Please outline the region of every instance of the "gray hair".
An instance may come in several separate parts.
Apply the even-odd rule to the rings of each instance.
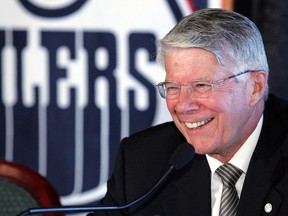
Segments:
[[[255,24],[245,16],[232,11],[220,9],[200,9],[185,17],[162,39],[158,41],[159,52],[157,58],[161,65],[164,67],[166,51],[170,48],[201,48],[214,54],[220,64],[222,65],[231,64],[236,67],[234,73],[249,70],[263,70],[268,73],[269,68],[268,67],[267,59],[261,34]],[[266,90],[266,98],[268,94],[268,87]]]

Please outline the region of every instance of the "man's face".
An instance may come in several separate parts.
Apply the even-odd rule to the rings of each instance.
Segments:
[[[254,110],[252,106],[249,106],[250,97],[247,92],[248,86],[247,78],[241,81],[237,78],[229,79],[219,86],[214,88],[211,96],[207,98],[196,98],[190,95],[186,86],[182,86],[180,96],[176,99],[166,99],[167,106],[172,117],[177,127],[185,137],[187,141],[193,145],[197,153],[202,154],[209,154],[220,160],[226,160],[223,158],[232,157],[245,141],[254,129],[256,124],[253,115]],[[170,49],[167,53],[165,59],[166,81],[176,81],[182,84],[195,80],[215,81],[227,78],[235,72],[237,73],[242,71],[232,71],[226,66],[220,65],[215,56],[211,53],[202,49],[196,48],[191,48],[187,49]],[[250,76],[250,73],[242,76]]]

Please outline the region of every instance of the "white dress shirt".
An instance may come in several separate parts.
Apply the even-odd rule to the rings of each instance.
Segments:
[[[242,189],[246,175],[249,164],[253,153],[259,138],[263,122],[263,115],[257,125],[257,126],[253,132],[229,162],[230,163],[239,168],[244,172],[240,177],[235,186],[239,196],[240,197]],[[210,167],[211,173],[211,200],[212,216],[219,216],[220,205],[221,199],[222,190],[223,186],[221,178],[214,171],[220,166],[224,164],[214,158],[213,158],[208,155],[206,155]]]

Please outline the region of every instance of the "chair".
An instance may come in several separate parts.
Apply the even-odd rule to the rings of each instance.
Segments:
[[[29,168],[25,166],[12,162],[0,160],[0,215],[7,216],[14,216],[28,209],[32,208],[36,208],[56,206],[61,206],[58,193],[56,191],[46,178]],[[61,216],[65,214],[55,213],[50,213],[49,216]]]

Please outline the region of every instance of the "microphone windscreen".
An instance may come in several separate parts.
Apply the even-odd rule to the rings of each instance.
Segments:
[[[169,163],[171,165],[177,170],[182,169],[186,164],[192,160],[195,154],[195,150],[193,146],[190,144],[186,142],[178,146],[170,158]]]

